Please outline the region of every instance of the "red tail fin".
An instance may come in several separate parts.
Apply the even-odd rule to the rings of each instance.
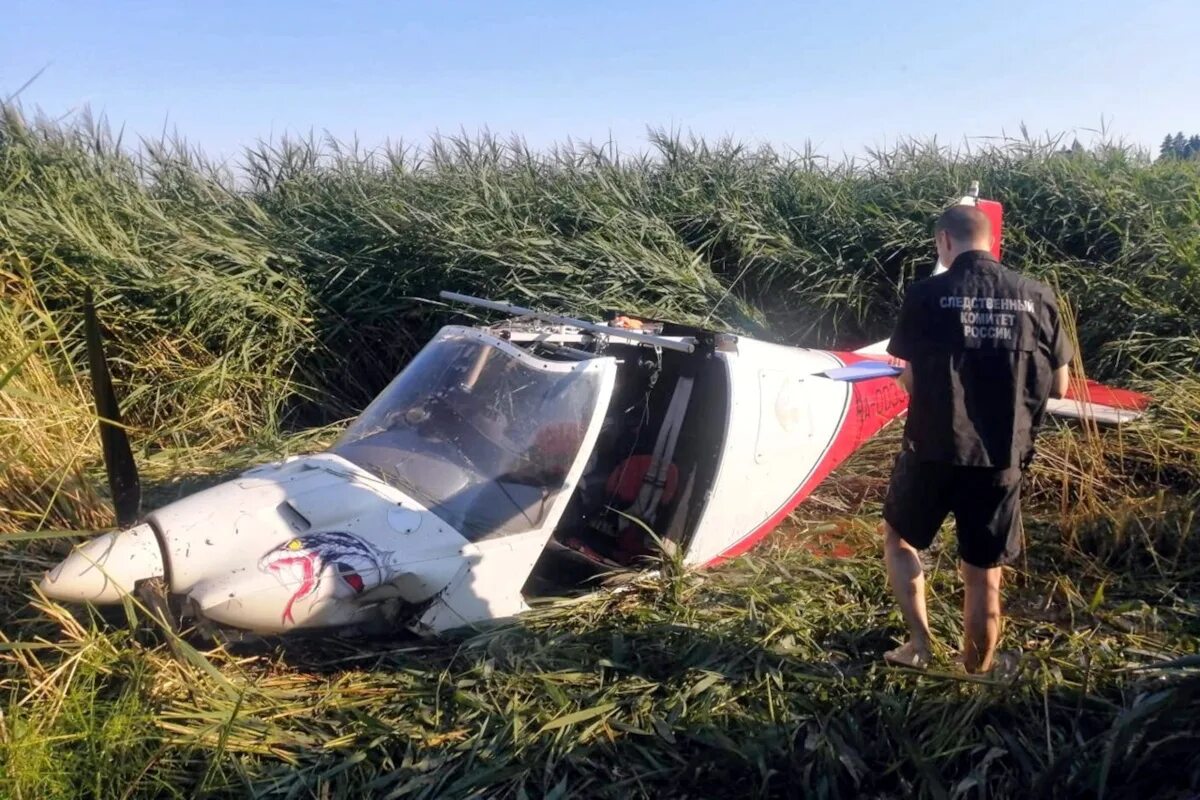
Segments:
[[[1003,207],[998,201],[982,199],[977,199],[976,204],[977,208],[987,216],[991,224],[993,236],[992,254],[997,261],[1001,260],[1001,249],[1003,222]]]

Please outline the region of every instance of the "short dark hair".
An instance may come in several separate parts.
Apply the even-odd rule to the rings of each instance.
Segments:
[[[992,233],[991,224],[987,216],[975,206],[969,205],[956,205],[945,210],[939,218],[935,226],[935,234],[944,231],[948,233],[952,241],[961,245],[970,245],[987,239]]]

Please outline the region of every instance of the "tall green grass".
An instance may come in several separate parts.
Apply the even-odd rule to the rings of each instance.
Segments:
[[[96,289],[118,390],[153,504],[185,490],[172,475],[202,476],[329,439],[332,424],[356,412],[454,312],[435,300],[443,288],[588,316],[617,308],[727,328],[793,344],[857,346],[886,336],[905,285],[930,270],[932,220],[974,180],[1006,206],[1005,261],[1056,284],[1075,312],[1083,366],[1093,376],[1151,391],[1158,405],[1146,422],[1115,432],[1051,426],[1031,475],[1030,559],[1009,576],[1010,642],[1032,654],[1026,676],[1015,686],[970,682],[944,664],[926,678],[881,668],[878,659],[902,629],[886,591],[872,528],[895,442],[886,435],[862,451],[801,510],[810,523],[838,520],[838,539],[856,542],[857,556],[829,563],[804,536],[789,535],[718,574],[639,581],[632,592],[538,612],[511,629],[439,645],[323,641],[247,655],[219,649],[180,660],[146,620],[108,621],[28,598],[29,585],[62,545],[0,543],[0,797],[340,796],[446,797],[687,796],[1018,796],[1060,794],[1140,796],[1197,786],[1196,651],[1200,569],[1195,558],[1200,464],[1200,163],[1150,161],[1118,144],[1065,153],[1054,140],[1006,140],[965,153],[908,143],[856,163],[829,164],[809,154],[653,135],[646,155],[573,145],[542,153],[492,137],[434,140],[422,149],[368,152],[308,139],[254,146],[234,165],[214,164],[181,141],[146,142],[135,153],[89,119],[40,122],[10,104],[0,114],[0,532],[97,528],[108,522],[80,328],[82,286]],[[936,631],[952,644],[958,615],[950,546],[934,552],[931,606]]]
[[[128,417],[143,455],[186,448],[217,450],[252,441],[260,432],[343,419],[362,407],[449,314],[435,298],[445,288],[586,315],[619,308],[726,327],[794,344],[855,346],[887,335],[904,286],[931,268],[930,228],[937,212],[975,180],[1006,207],[1005,260],[1059,286],[1075,307],[1086,368],[1098,377],[1127,381],[1196,370],[1200,363],[1200,172],[1194,162],[1155,162],[1117,144],[1063,153],[1055,141],[1011,140],[960,153],[908,143],[856,163],[827,164],[814,156],[653,134],[648,153],[628,156],[609,148],[565,147],[542,154],[494,137],[432,140],[425,148],[367,152],[330,142],[292,140],[249,148],[237,165],[213,164],[182,141],[148,142],[133,153],[93,120],[38,121],[11,104],[0,108],[0,261],[10,330],[46,323],[44,346],[30,357],[69,386],[80,372],[79,299],[83,285],[95,287]],[[14,333],[0,342],[0,366],[26,357],[27,341]],[[93,465],[96,451],[75,437],[55,443],[67,462],[80,447]],[[0,430],[5,449],[22,449],[21,431]],[[75,389],[55,402],[86,404]]]
[[[235,397],[242,412],[268,422],[305,386],[317,393],[308,405],[347,413],[359,407],[445,314],[428,302],[444,287],[586,313],[618,307],[764,331],[772,337],[805,343],[860,342],[885,335],[903,286],[931,266],[931,220],[974,179],[1007,207],[1006,252],[1011,264],[1041,276],[1053,276],[1081,312],[1080,330],[1090,368],[1106,378],[1128,374],[1140,358],[1196,367],[1197,260],[1200,256],[1200,176],[1194,163],[1147,163],[1134,152],[1114,146],[1065,155],[1050,142],[1007,142],[962,155],[911,144],[861,163],[826,166],[810,156],[654,135],[651,154],[626,158],[605,149],[565,149],[539,154],[497,139],[435,140],[422,151],[362,152],[308,140],[249,149],[236,175],[176,142],[152,143],[136,159],[89,122],[33,124],[10,105],[0,119],[0,242],[32,265],[29,276],[51,307],[67,311],[84,281],[97,285],[140,414],[176,414],[216,397]],[[174,389],[150,393],[142,371],[164,335],[179,345],[171,362],[184,371]]]

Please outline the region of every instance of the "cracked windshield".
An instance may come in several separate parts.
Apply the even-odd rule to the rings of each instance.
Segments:
[[[516,533],[538,528],[575,459],[596,405],[601,373],[580,363],[571,372],[551,371],[534,358],[522,358],[468,336],[452,335],[435,341],[425,348],[336,443],[332,451],[418,499],[441,518],[472,540],[503,533]]]

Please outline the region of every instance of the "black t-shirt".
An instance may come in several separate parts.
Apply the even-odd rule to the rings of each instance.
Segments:
[[[1061,328],[1057,299],[1048,287],[1002,266],[986,251],[970,251],[957,257],[948,271],[915,283],[908,290],[887,352],[910,363],[914,383],[904,434],[920,459],[976,467],[1007,468],[1021,464],[1031,453],[1052,386],[1054,370],[1071,360],[1072,348]]]

